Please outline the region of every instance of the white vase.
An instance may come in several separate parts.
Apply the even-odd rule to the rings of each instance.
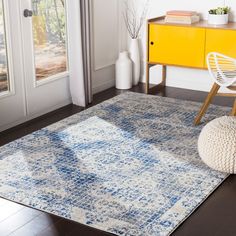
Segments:
[[[141,64],[140,60],[139,43],[138,39],[131,39],[130,47],[129,52],[130,53],[130,57],[133,63],[133,85],[137,85],[139,83],[140,75],[140,70]]]
[[[119,57],[117,61],[116,62],[116,88],[119,89],[130,89],[132,86],[132,62],[129,58],[128,52],[126,51],[119,53]]]
[[[208,24],[217,25],[223,25],[228,23],[229,16],[228,14],[218,15],[212,14],[208,14]]]

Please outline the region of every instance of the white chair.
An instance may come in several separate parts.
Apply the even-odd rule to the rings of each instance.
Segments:
[[[205,113],[211,102],[214,96],[218,95],[223,96],[225,96],[236,97],[236,92],[228,93],[220,93],[218,94],[220,87],[228,88],[228,89],[236,91],[236,59],[229,57],[219,53],[213,52],[212,52],[208,54],[207,59],[207,64],[209,72],[211,76],[214,81],[214,84],[205,101],[199,113],[195,119],[194,123],[197,125],[200,123],[201,119]],[[235,100],[231,114],[232,116],[236,116],[236,98]]]

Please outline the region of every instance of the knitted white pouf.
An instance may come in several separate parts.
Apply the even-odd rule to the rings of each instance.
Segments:
[[[203,129],[199,137],[198,142],[198,149],[200,156],[205,163],[210,167],[214,169],[219,171],[233,174],[236,173],[236,117],[223,116],[225,117],[218,118],[208,123]]]

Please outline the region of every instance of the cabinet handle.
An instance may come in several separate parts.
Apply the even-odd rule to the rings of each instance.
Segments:
[[[149,43],[152,45],[154,45],[154,42],[152,41]]]

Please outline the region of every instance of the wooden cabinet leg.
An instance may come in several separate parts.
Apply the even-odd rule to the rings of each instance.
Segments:
[[[236,116],[236,99],[235,99],[232,111],[231,115],[234,116]]]
[[[200,111],[195,119],[194,124],[197,125],[200,123],[201,119],[205,113],[209,106],[213,98],[217,93],[220,87],[218,84],[214,83],[214,84],[205,101]]]
[[[167,67],[168,66],[164,65],[162,67],[162,83],[160,83],[164,86],[166,86],[166,81]]]
[[[146,94],[150,93],[149,92],[149,65],[147,62],[146,69]]]

